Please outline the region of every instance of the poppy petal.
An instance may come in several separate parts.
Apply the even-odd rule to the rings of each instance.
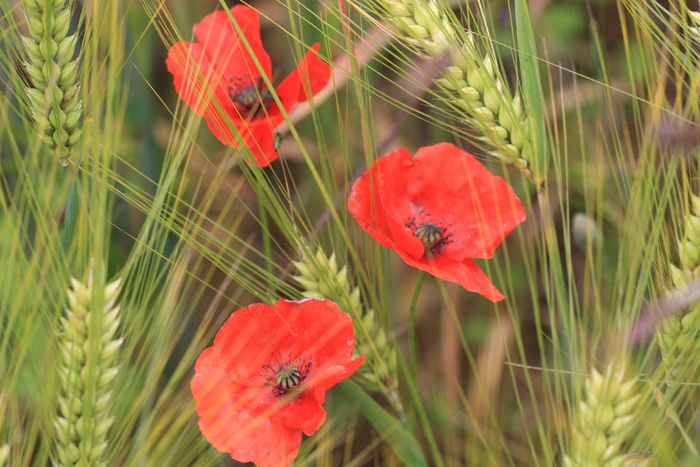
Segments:
[[[289,326],[293,339],[290,343],[291,354],[301,355],[308,354],[316,356],[315,363],[317,371],[322,368],[330,362],[349,364],[354,344],[354,339],[352,321],[349,315],[341,311],[337,304],[328,300],[309,299],[296,302],[292,302],[281,300],[277,303],[277,307],[282,303],[288,306]]]
[[[170,49],[166,62],[168,70],[173,74],[175,90],[181,98],[199,115],[204,117],[211,131],[223,144],[234,147],[239,147],[231,128],[239,126],[232,122],[235,110],[223,87],[219,84],[222,78],[221,72],[211,65],[203,52],[203,47],[199,44],[180,42]]]
[[[393,241],[393,248],[403,251],[416,259],[422,258],[425,251],[423,244],[407,226],[407,222],[415,215],[420,206],[413,204],[412,199],[415,195],[416,188],[411,182],[412,176],[415,172],[415,162],[408,150],[401,148],[377,160],[372,166],[376,168],[377,176],[380,182],[376,188],[385,210],[384,216],[387,228]]]
[[[313,299],[296,302],[281,300],[274,305],[256,304],[235,313],[228,319],[215,338],[215,346],[228,349],[221,358],[227,372],[234,380],[247,385],[259,384],[260,368],[278,359],[279,348],[287,349],[283,357],[293,360],[298,357],[313,356],[313,372],[319,372],[332,362],[352,370],[347,373],[345,377],[349,377],[361,363],[351,361],[354,342],[352,323],[349,316],[341,311],[336,304],[330,301]],[[335,384],[324,381],[322,386],[327,389]]]
[[[259,467],[276,467],[290,465],[297,456],[302,440],[302,430],[285,428],[282,424],[267,420],[261,428],[247,435],[245,441],[232,445],[226,450],[232,458],[242,462],[252,462]],[[255,419],[248,414],[242,413],[248,418],[241,417],[235,421],[243,426],[255,423]]]
[[[253,304],[248,307],[233,313],[220,329],[215,338],[214,343],[214,348],[227,349],[222,353],[221,362],[225,372],[234,380],[242,384],[251,386],[261,384],[261,375],[263,366],[271,363],[276,358],[279,349],[289,347],[290,333],[282,317],[287,313],[281,307],[274,309],[268,304]]]
[[[312,96],[318,93],[328,85],[331,77],[331,70],[329,65],[322,59],[318,53],[320,47],[318,43],[313,45],[299,64],[297,68],[302,86],[298,99],[299,102],[306,102]]]
[[[174,76],[174,87],[180,98],[200,116],[207,116],[215,114],[221,114],[228,100],[222,87],[215,84],[221,82],[221,72],[214,67],[205,56],[201,45],[187,42],[177,42],[169,51],[166,60],[167,69]]]
[[[317,372],[314,378],[314,389],[320,396],[316,396],[320,403],[324,403],[322,396],[325,395],[325,391],[331,388],[339,382],[344,380],[351,376],[361,365],[365,361],[365,356],[359,356],[345,365],[336,365],[326,366]]]
[[[397,218],[392,214],[399,210],[391,207],[396,198],[386,194],[388,184],[393,174],[402,173],[405,165],[411,163],[411,154],[407,149],[401,148],[377,160],[354,184],[348,200],[348,209],[362,227],[377,241],[382,245],[389,248],[400,248],[405,249],[415,256],[420,257],[423,253],[422,243],[413,235],[405,231],[404,223],[405,219]],[[390,207],[384,206],[385,202],[389,203]],[[399,198],[404,199],[403,193]]]
[[[376,187],[376,185],[379,181],[377,176],[373,176],[375,171],[369,169],[354,183],[348,201],[348,210],[353,216],[361,227],[366,231],[381,245],[393,249],[394,243],[389,233],[382,200]]]
[[[237,139],[237,135],[242,141],[244,146],[248,148],[258,167],[265,167],[278,158],[279,155],[275,149],[274,121],[272,122],[261,119],[250,122],[240,119],[229,124],[230,119],[222,117],[220,113],[216,113],[207,118],[208,127],[222,144],[236,148],[241,147]]]
[[[254,462],[259,465],[280,465],[286,459],[287,465],[296,456],[301,438],[301,430],[291,430],[274,423],[269,415],[248,410],[257,406],[251,402],[262,397],[255,393],[265,388],[251,388],[240,385],[230,380],[222,370],[222,366],[214,347],[203,352],[196,364],[196,374],[191,383],[191,387],[196,404],[196,410],[200,417],[199,425],[200,429],[210,443],[220,451],[229,453],[235,458],[243,462]]]
[[[251,153],[258,167],[265,167],[278,158],[279,154],[275,148],[275,129],[284,120],[280,117],[278,123],[271,117],[266,120],[259,120],[255,125],[251,125],[244,134],[246,134],[246,142]]]
[[[408,264],[425,271],[443,280],[456,283],[460,285],[470,292],[477,293],[494,302],[503,300],[505,296],[492,284],[490,280],[474,261],[467,259],[459,261],[455,261],[442,257],[437,257],[432,260],[425,258],[417,260],[410,256],[405,254],[401,250],[397,250],[402,259]]]
[[[203,46],[208,59],[217,65],[226,76],[241,77],[246,75],[257,76],[261,75],[252,56],[256,57],[266,77],[271,75],[271,62],[269,56],[263,47],[260,35],[260,27],[259,16],[256,10],[243,5],[236,5],[230,11],[233,18],[241,30],[242,36],[238,32],[231,21],[227,12],[219,10],[204,17],[193,29],[195,37]],[[250,47],[253,55],[247,51],[246,41]]]
[[[326,412],[318,401],[311,394],[304,394],[286,405],[280,414],[284,425],[288,427],[300,429],[307,435],[311,435],[320,428],[326,419]]]
[[[309,91],[311,96],[315,95],[320,91],[329,83],[331,75],[330,66],[319,56],[318,51],[321,45],[315,43],[299,64],[296,69],[285,78],[276,88],[284,106],[288,110],[299,102],[306,102],[309,97]],[[282,98],[286,97],[288,101]]]
[[[419,149],[414,158],[414,175],[415,185],[420,187],[416,191],[421,193],[420,199],[424,208],[428,211],[441,213],[441,219],[450,226],[452,234],[451,242],[445,246],[444,254],[455,260],[467,258],[491,258],[498,245],[517,225],[525,220],[526,214],[512,188],[500,177],[494,175],[472,155],[449,143],[442,143]],[[438,187],[434,181],[451,179],[451,182]]]

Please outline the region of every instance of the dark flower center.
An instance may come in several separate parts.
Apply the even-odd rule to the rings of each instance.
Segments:
[[[242,77],[234,77],[229,79],[230,84],[227,87],[227,94],[241,115],[245,116],[254,117],[261,111],[268,108],[270,104],[274,99],[271,93],[266,87],[262,76],[253,78],[248,74]]]
[[[278,387],[288,390],[293,388],[297,386],[301,381],[302,377],[301,371],[294,365],[286,366],[279,369],[275,376]]]
[[[415,234],[423,243],[426,253],[434,248],[442,240],[442,230],[436,225],[430,222],[426,222],[418,225],[415,229]]]
[[[432,221],[429,214],[425,214],[421,208],[420,213],[420,220],[415,217],[410,219],[405,226],[411,229],[416,237],[420,239],[424,247],[424,253],[426,257],[439,253],[445,245],[451,242],[452,234],[448,232],[447,228],[443,227],[438,223]]]
[[[267,385],[271,387],[274,396],[280,396],[297,387],[304,381],[309,374],[314,362],[307,362],[302,358],[297,358],[294,363],[288,360],[282,363],[276,362],[262,367],[269,373],[263,377],[268,381]]]

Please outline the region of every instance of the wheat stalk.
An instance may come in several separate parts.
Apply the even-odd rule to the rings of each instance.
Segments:
[[[529,166],[532,159],[532,147],[529,141],[529,120],[524,111],[522,99],[517,95],[512,98],[499,78],[496,60],[488,53],[479,52],[473,32],[467,32],[466,36],[458,34],[452,21],[435,0],[372,0],[367,3],[387,22],[398,28],[405,34],[404,39],[429,56],[447,60],[447,64],[436,84],[446,91],[445,98],[452,105],[464,111],[464,121],[478,130],[481,134],[480,139],[493,147],[490,154],[507,163],[514,164],[531,177]]]
[[[114,365],[117,352],[124,340],[116,338],[120,319],[119,315],[120,309],[115,303],[122,282],[118,279],[100,289],[95,286],[91,273],[86,284],[72,278],[72,288],[67,291],[70,308],[66,310],[66,316],[61,318],[61,332],[59,336],[61,365],[59,370],[60,394],[58,402],[60,413],[56,418],[54,443],[56,455],[55,462],[61,465],[95,465],[104,463],[103,457],[107,450],[107,433],[112,424],[114,418],[109,416],[109,410],[112,400],[112,385],[120,369]]]
[[[39,135],[44,144],[55,152],[62,165],[67,165],[69,156],[80,139],[81,133],[82,102],[79,97],[78,70],[78,59],[73,60],[78,39],[77,34],[68,35],[71,18],[71,11],[68,0],[20,0],[26,17],[29,36],[22,39],[26,55],[24,66],[35,87],[27,87],[27,94],[32,115]]]

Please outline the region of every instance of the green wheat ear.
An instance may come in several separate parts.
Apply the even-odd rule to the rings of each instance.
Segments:
[[[479,52],[472,32],[467,33],[466,38],[457,33],[457,28],[435,0],[426,1],[410,0],[370,0],[368,3],[378,15],[404,33],[404,40],[430,56],[448,61],[436,84],[444,90],[446,102],[462,110],[464,121],[478,130],[481,134],[480,139],[492,147],[491,155],[507,163],[514,164],[532,179],[532,174],[529,168],[532,157],[532,148],[529,138],[530,119],[525,115],[522,100],[518,95],[511,97],[503,82],[498,77],[497,61],[488,53]]]
[[[668,317],[662,321],[658,328],[657,339],[666,369],[666,383],[671,386],[678,377],[685,379],[696,374],[700,364],[700,337],[700,305],[695,305],[688,309]],[[691,210],[685,217],[685,222],[683,239],[678,241],[678,250],[680,262],[680,268],[670,264],[670,274],[673,285],[676,290],[681,290],[686,287],[691,280],[700,279],[700,197],[690,194]]]
[[[630,455],[623,450],[635,426],[635,413],[641,401],[641,395],[637,387],[638,381],[636,377],[628,379],[623,369],[610,364],[603,375],[594,369],[585,381],[583,398],[578,402],[573,418],[568,451],[561,462],[565,466],[622,466]]]
[[[22,39],[26,54],[24,66],[34,86],[27,88],[30,108],[39,135],[45,145],[54,151],[62,165],[67,165],[69,156],[81,137],[82,102],[79,97],[80,88],[77,83],[78,73],[78,59],[73,60],[78,39],[77,34],[68,35],[71,19],[71,10],[68,0],[19,0],[26,15],[29,36]]]
[[[352,286],[348,278],[347,266],[339,269],[334,253],[328,258],[322,250],[318,250],[316,254],[300,262],[293,262],[300,275],[293,277],[304,289],[303,296],[309,298],[318,298],[332,300],[344,311],[352,316],[357,344],[355,352],[366,357],[366,361],[352,377],[368,390],[382,393],[396,411],[403,412],[403,406],[398,393],[397,354],[381,324],[377,320],[373,310],[364,310],[360,300],[360,288]]]
[[[72,278],[72,288],[67,291],[70,309],[66,310],[66,316],[62,318],[59,339],[59,348],[61,363],[59,368],[60,394],[58,402],[60,412],[54,424],[56,463],[60,465],[98,465],[104,463],[103,457],[107,451],[107,433],[115,418],[109,416],[109,409],[112,402],[112,385],[119,371],[115,363],[116,356],[123,340],[115,337],[120,323],[119,308],[115,303],[122,281],[117,280],[99,289],[94,284],[91,273],[86,284]]]

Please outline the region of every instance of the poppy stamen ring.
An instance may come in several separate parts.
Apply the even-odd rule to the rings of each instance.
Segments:
[[[282,363],[275,363],[263,366],[264,369],[268,371],[268,375],[264,378],[268,380],[268,386],[272,387],[273,396],[280,396],[300,386],[310,373],[314,362],[305,362],[298,364],[294,364],[289,361]]]
[[[447,228],[443,227],[439,224],[431,221],[429,214],[424,214],[421,209],[421,217],[425,218],[422,222],[414,218],[411,219],[404,225],[411,229],[413,233],[422,243],[424,247],[424,256],[429,257],[440,252],[444,246],[452,241],[452,235]]]
[[[274,99],[271,92],[266,89],[262,75],[256,78],[248,78],[249,84],[242,85],[244,78],[240,77],[230,78],[232,84],[234,80],[238,82],[238,85],[231,84],[227,86],[227,95],[239,110],[242,115],[253,117],[261,110],[268,108],[270,104]]]

